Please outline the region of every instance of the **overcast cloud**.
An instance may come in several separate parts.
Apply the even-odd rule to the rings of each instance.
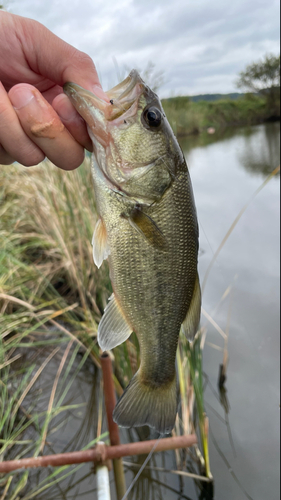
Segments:
[[[279,53],[279,23],[280,9],[278,0],[236,0],[229,2],[222,0],[52,0],[47,2],[39,0],[9,0],[5,4],[10,12],[38,20],[59,36],[76,47],[88,53],[93,59],[96,65],[105,90],[118,82],[114,58],[117,62],[121,73],[125,77],[125,68],[145,69],[149,61],[155,64],[156,70],[164,73],[165,81],[159,93],[163,96],[208,93],[224,93],[236,91],[235,82],[237,75],[247,64],[259,59],[267,52]]]

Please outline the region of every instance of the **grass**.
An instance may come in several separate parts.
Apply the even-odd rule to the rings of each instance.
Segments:
[[[270,117],[270,111],[266,99],[263,97],[252,94],[246,94],[236,100],[228,98],[223,98],[216,101],[203,101],[193,102],[186,96],[165,99],[161,100],[168,119],[174,131],[177,136],[183,136],[195,133],[199,133],[210,128],[220,129],[228,126],[249,125],[263,122]]]
[[[32,330],[28,329],[23,334],[10,336],[10,339],[2,335],[1,348],[2,363],[0,369],[1,373],[0,396],[0,454],[1,460],[14,460],[29,456],[35,457],[44,452],[49,453],[53,451],[53,444],[62,434],[69,418],[77,418],[83,409],[84,404],[79,401],[75,401],[73,395],[76,389],[77,380],[89,357],[89,349],[78,358],[79,345],[72,339],[55,331],[51,334],[42,329],[42,322],[39,321]],[[41,494],[46,490],[54,487],[74,474],[82,466],[57,468],[52,471],[39,471],[37,481],[31,471],[20,471],[0,476],[0,490],[2,499],[15,500],[20,497],[25,500],[33,498],[39,499]],[[90,440],[88,435],[87,445],[85,449],[94,445],[97,441],[107,436],[100,436],[96,439]]]
[[[3,176],[0,188],[1,241],[0,264],[1,268],[0,289],[2,296],[2,313],[12,314],[15,310],[19,312],[20,302],[16,303],[4,298],[5,294],[15,297],[19,301],[29,304],[31,321],[33,307],[37,314],[45,314],[47,302],[52,311],[53,318],[60,317],[61,321],[69,325],[79,338],[86,334],[92,337],[96,334],[100,311],[106,300],[105,271],[98,272],[92,264],[91,234],[95,221],[95,212],[87,168],[82,168],[68,175],[46,164],[32,169],[25,169],[18,166],[2,167]]]
[[[89,162],[88,158],[76,172],[62,172],[47,161],[35,168],[29,169],[16,165],[1,167],[0,204],[0,377],[0,460],[5,460],[38,455],[46,451],[58,426],[64,426],[70,412],[78,411],[79,404],[71,401],[73,384],[89,359],[99,369],[99,351],[96,341],[97,326],[111,290],[107,266],[97,270],[92,261],[91,239],[97,216],[94,202]],[[203,400],[202,356],[203,341],[200,332],[193,346],[189,345],[182,334],[177,360],[182,400],[180,415],[176,423],[176,434],[187,433],[198,431],[201,443],[192,457],[196,471],[211,478],[208,450],[208,429]],[[39,498],[48,487],[58,486],[72,470],[63,468],[35,478],[28,472],[0,476],[0,499],[6,500]],[[120,394],[138,368],[140,355],[137,339],[134,334],[130,340],[114,350],[116,391]],[[96,420],[96,437],[102,433],[102,405],[100,399],[92,410]],[[47,389],[42,390],[48,376],[48,371],[55,359],[56,369]],[[178,453],[178,465],[183,465],[183,457]],[[81,361],[77,356],[82,350]]]
[[[99,350],[96,344],[97,323],[100,317],[100,308],[106,303],[108,279],[106,271],[97,272],[92,264],[91,235],[95,214],[87,167],[82,168],[70,177],[47,163],[35,169],[26,169],[18,165],[1,166],[0,205],[1,226],[0,231],[0,420],[0,460],[14,459],[26,456],[36,456],[44,450],[46,441],[58,416],[75,410],[75,406],[64,403],[70,397],[72,384],[88,358],[99,367]],[[18,493],[27,490],[28,472],[21,474],[6,475],[0,481],[1,500],[17,498]],[[43,383],[48,364],[60,354],[62,358],[47,402],[37,387],[37,382]],[[78,370],[71,374],[78,352],[81,348],[84,353]],[[32,439],[24,439],[31,431]],[[43,411],[37,411],[42,405]]]

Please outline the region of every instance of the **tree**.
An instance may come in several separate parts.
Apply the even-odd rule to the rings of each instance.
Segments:
[[[245,71],[240,72],[239,77],[236,83],[238,88],[243,88],[249,91],[261,94],[265,96],[271,113],[280,115],[280,55],[276,56],[273,54],[268,54],[261,60],[251,64],[246,67]]]
[[[280,55],[276,56],[272,54],[267,54],[262,61],[251,64],[246,67],[246,70],[241,72],[237,81],[238,88],[245,88],[251,91],[256,92],[267,93],[269,89],[274,88],[280,87]]]

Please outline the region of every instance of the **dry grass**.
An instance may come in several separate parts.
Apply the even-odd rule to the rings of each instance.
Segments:
[[[93,191],[89,165],[87,160],[81,168],[73,172],[62,172],[47,161],[35,168],[28,169],[15,165],[1,168],[3,174],[0,185],[0,210],[1,222],[0,237],[1,245],[0,262],[1,268],[0,293],[11,295],[36,307],[44,301],[51,300],[53,309],[61,309],[60,305],[72,305],[76,303],[75,314],[79,319],[80,325],[87,321],[87,330],[90,335],[95,335],[100,315],[100,310],[104,305],[107,294],[108,279],[106,270],[98,271],[92,263],[92,253],[91,240],[96,220],[96,213],[93,200]],[[6,301],[2,301],[2,313],[15,311],[15,306]],[[68,323],[67,318],[62,319]]]

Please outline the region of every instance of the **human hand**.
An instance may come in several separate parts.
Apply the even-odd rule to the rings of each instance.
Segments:
[[[1,57],[0,76],[0,164],[9,164],[16,161],[28,167],[40,163],[46,156],[57,166],[66,170],[71,170],[79,166],[84,158],[84,148],[91,150],[92,146],[85,123],[75,110],[63,92],[62,85],[67,82],[74,82],[93,92],[99,97],[108,101],[106,94],[102,90],[94,64],[90,57],[63,41],[38,22],[5,12],[0,11],[0,53]]]

